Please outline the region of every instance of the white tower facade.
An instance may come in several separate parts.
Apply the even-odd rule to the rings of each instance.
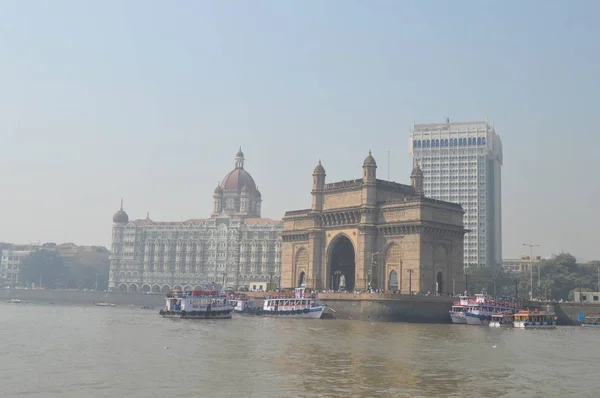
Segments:
[[[494,127],[486,121],[452,123],[447,119],[446,123],[415,124],[409,135],[409,152],[418,162],[424,174],[424,193],[426,197],[452,202],[460,203],[465,211],[464,221],[466,229],[471,230],[464,237],[464,267],[494,265],[501,265],[502,257],[501,170],[503,160],[502,142]]]

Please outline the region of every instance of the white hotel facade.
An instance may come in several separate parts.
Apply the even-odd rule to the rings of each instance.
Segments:
[[[244,168],[244,156],[240,148],[235,158],[235,168],[227,174],[216,188],[213,195],[213,209],[211,217],[203,219],[191,219],[186,221],[162,222],[152,220],[148,217],[131,221],[122,206],[113,216],[112,241],[110,260],[109,289],[124,292],[167,292],[171,290],[186,290],[207,288],[215,285],[236,288],[246,286],[251,290],[266,289],[267,284],[279,285],[280,280],[281,258],[281,233],[283,222],[261,217],[262,196],[252,177]]]
[[[486,121],[450,123],[448,119],[446,123],[415,124],[409,135],[409,152],[420,165],[424,175],[424,192],[427,197],[461,204],[465,211],[464,221],[466,229],[471,230],[464,237],[464,263],[466,267],[493,265],[502,265],[501,169],[503,160],[502,142],[494,127]]]

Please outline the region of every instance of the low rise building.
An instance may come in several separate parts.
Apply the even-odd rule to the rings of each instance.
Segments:
[[[530,258],[530,256],[522,256],[518,259],[502,259],[502,266],[504,271],[512,273],[529,272],[531,264],[537,264],[542,260],[542,256],[538,256]]]

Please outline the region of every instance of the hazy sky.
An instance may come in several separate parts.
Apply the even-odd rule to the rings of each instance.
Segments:
[[[600,258],[598,239],[600,185],[598,175],[600,64],[600,1],[352,1],[130,1],[46,1],[0,0],[0,240],[21,243],[44,241],[110,245],[111,218],[123,196],[130,219],[143,218],[148,210],[155,221],[209,217],[212,207],[212,193],[218,181],[234,166],[234,154],[241,144],[246,155],[246,169],[253,175],[263,195],[263,217],[280,218],[285,211],[310,207],[311,172],[321,157],[329,181],[359,178],[363,159],[370,148],[380,166],[377,177],[387,179],[387,151],[391,151],[391,180],[407,183],[411,168],[407,136],[413,122],[481,120],[487,114],[503,140],[503,258],[527,254],[521,243],[541,244],[537,254],[567,251],[587,260]]]

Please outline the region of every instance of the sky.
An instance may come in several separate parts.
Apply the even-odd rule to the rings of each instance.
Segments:
[[[0,0],[0,241],[20,243],[45,242],[110,245],[112,216],[122,199],[131,220],[149,215],[154,221],[210,217],[214,187],[234,165],[234,157],[240,145],[246,156],[245,168],[252,174],[263,195],[263,217],[281,218],[285,211],[310,207],[311,172],[321,158],[329,181],[360,178],[362,162],[370,149],[379,164],[378,178],[387,179],[388,150],[391,180],[408,184],[412,163],[408,153],[408,135],[413,123],[492,119],[505,147],[502,175],[503,258],[512,258],[529,253],[522,243],[539,244],[534,255],[570,252],[582,260],[600,259],[598,238],[600,183],[597,164],[600,69],[600,1],[509,0],[500,2],[414,0],[243,1],[224,0],[206,1],[44,1]]]

